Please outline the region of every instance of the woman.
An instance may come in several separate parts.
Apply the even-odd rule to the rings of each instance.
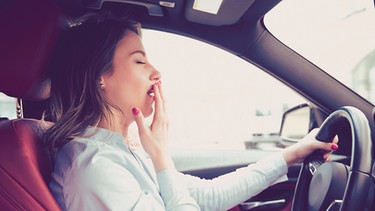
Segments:
[[[315,130],[298,143],[254,164],[212,180],[205,180],[177,172],[168,150],[168,120],[160,73],[149,62],[140,38],[140,26],[136,22],[92,15],[84,21],[74,23],[62,38],[51,67],[51,93],[50,116],[55,124],[46,131],[44,138],[55,157],[55,167],[50,185],[52,193],[63,210],[226,210],[255,195],[274,183],[284,180],[288,166],[301,161],[315,150],[326,150],[325,158],[328,158],[329,152],[338,148],[336,144],[319,142],[314,139]],[[135,121],[138,127],[140,141],[143,149],[134,149],[129,134],[129,126]],[[144,118],[153,114],[153,120],[150,128],[145,125]]]

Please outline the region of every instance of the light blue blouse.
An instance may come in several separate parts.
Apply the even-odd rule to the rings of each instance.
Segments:
[[[259,193],[270,185],[286,180],[287,166],[281,154],[277,153],[258,162],[212,180],[201,179],[190,175],[186,175],[171,169],[164,170],[156,174],[151,160],[143,150],[129,151],[120,134],[99,128],[88,128],[82,137],[74,139],[59,150],[56,157],[55,167],[49,187],[62,210],[138,210],[143,211],[156,210],[227,210],[238,204]]]

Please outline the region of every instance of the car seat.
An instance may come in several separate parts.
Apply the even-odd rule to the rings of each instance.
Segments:
[[[48,60],[58,36],[62,29],[60,24],[64,13],[50,0],[13,0],[11,1],[3,1],[0,5],[0,24],[2,28],[0,35],[1,46],[0,51],[0,91],[11,97],[36,101],[47,99],[49,94],[49,84],[44,75]],[[52,168],[49,157],[43,147],[40,130],[41,120],[22,118],[13,119],[1,118],[0,123],[0,210],[60,210],[47,185],[49,181]]]

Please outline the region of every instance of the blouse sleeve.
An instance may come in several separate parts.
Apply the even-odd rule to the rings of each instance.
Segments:
[[[201,179],[193,176],[181,174],[188,186],[190,192],[192,196],[203,210],[227,210],[239,204],[256,195],[271,185],[279,182],[286,181],[287,165],[281,153],[276,153],[257,162],[246,167],[238,169],[234,172],[226,174],[211,180]]]
[[[173,169],[167,169],[157,173],[157,179],[159,184],[160,190],[161,195],[163,199],[168,210],[175,210],[173,211],[182,210],[201,210],[195,201],[192,197],[191,197],[187,187],[184,182],[180,180],[180,173]]]

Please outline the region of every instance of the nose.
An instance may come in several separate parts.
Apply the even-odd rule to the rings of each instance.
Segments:
[[[152,67],[153,71],[151,75],[150,79],[154,81],[157,81],[161,79],[161,74],[156,68]]]

